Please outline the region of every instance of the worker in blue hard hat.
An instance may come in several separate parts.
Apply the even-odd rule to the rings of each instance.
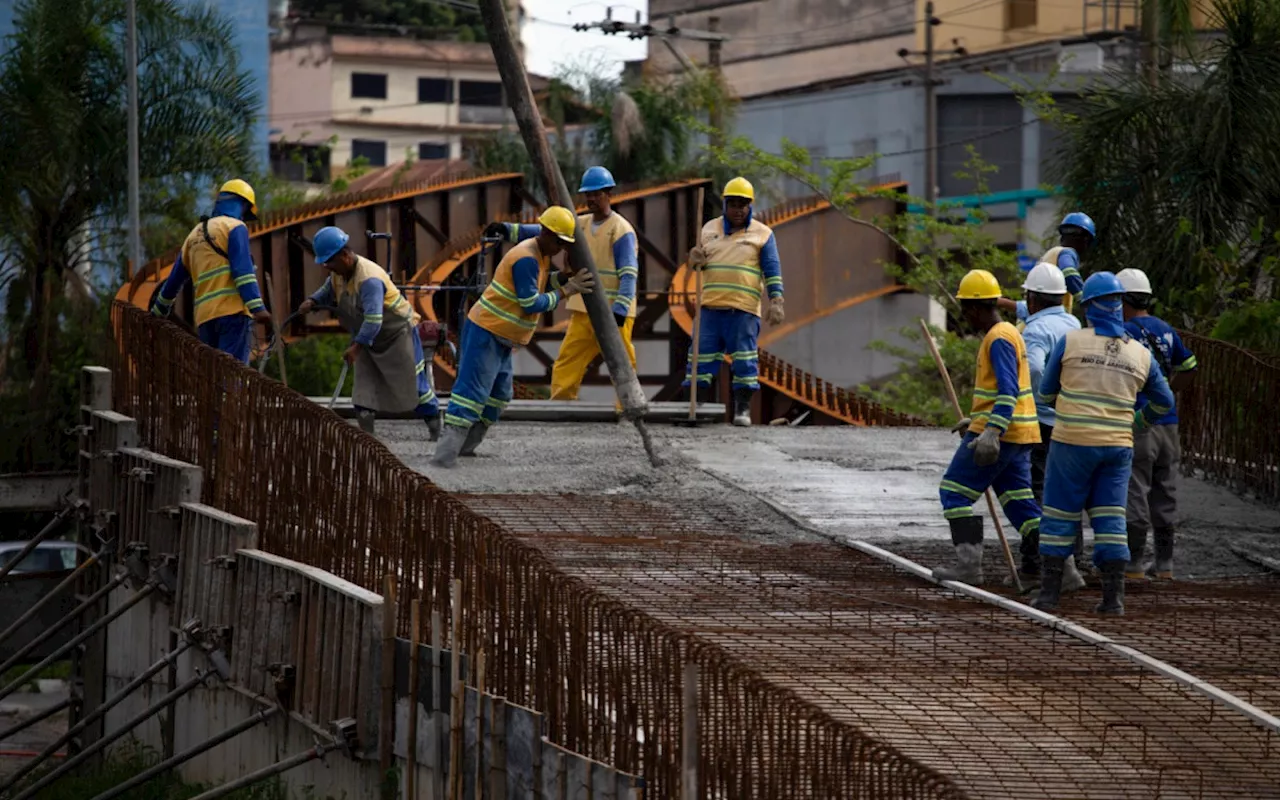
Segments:
[[[271,324],[271,317],[263,302],[250,251],[248,232],[245,222],[256,219],[257,207],[254,189],[244,180],[234,179],[222,184],[210,216],[202,218],[185,240],[170,274],[155,297],[151,312],[160,316],[168,316],[178,295],[189,280],[194,281],[194,310],[198,336],[203,343],[227,353],[243,363],[249,362],[253,322]]]
[[[426,372],[432,366],[426,362],[416,326],[420,318],[383,268],[370,260],[355,254],[348,245],[349,236],[338,227],[328,226],[317,232],[312,243],[316,262],[330,272],[325,283],[298,307],[300,313],[308,313],[318,306],[334,306],[340,323],[354,336],[342,358],[356,370],[352,400],[361,429],[373,435],[377,412],[398,413],[413,410],[426,422],[431,440],[437,440],[440,429],[439,406]]]
[[[591,166],[583,174],[579,189],[586,202],[589,213],[578,217],[578,232],[584,237],[596,268],[600,287],[607,297],[615,320],[634,369],[637,360],[631,338],[636,314],[636,290],[638,275],[638,244],[633,225],[611,207],[611,194],[616,184],[609,170],[602,166]],[[601,351],[582,297],[576,295],[569,298],[566,307],[573,312],[552,369],[551,380],[551,400],[576,400],[588,367]],[[538,224],[492,223],[486,228],[485,235],[496,236],[515,242],[538,236],[542,229]]]
[[[1063,306],[1068,312],[1072,312],[1072,300],[1079,302],[1084,280],[1080,270],[1083,255],[1092,248],[1096,240],[1096,227],[1094,222],[1087,214],[1078,211],[1067,214],[1059,226],[1059,246],[1050,249],[1039,258],[1039,263],[1047,263],[1055,265],[1062,271],[1068,290]],[[1019,321],[1025,321],[1028,315],[1026,302],[1002,299],[999,305],[1002,309],[1015,311]]]
[[[1055,404],[1056,418],[1046,469],[1042,522],[1040,526],[1041,588],[1032,606],[1048,610],[1058,606],[1065,559],[1071,556],[1082,512],[1088,512],[1094,533],[1093,559],[1103,575],[1103,601],[1094,609],[1101,614],[1123,615],[1124,571],[1130,556],[1126,526],[1126,505],[1133,455],[1134,431],[1156,422],[1173,407],[1174,398],[1153,354],[1126,332],[1122,307],[1123,285],[1112,272],[1097,272],[1084,283],[1081,300],[1090,328],[1067,332],[1051,353],[1038,389],[1041,399]],[[1146,405],[1139,404],[1140,392],[1146,397]]]

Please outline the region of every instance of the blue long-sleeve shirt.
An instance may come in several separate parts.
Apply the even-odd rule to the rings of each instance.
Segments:
[[[1152,424],[1173,408],[1175,399],[1154,355],[1150,355],[1150,363],[1147,379],[1135,402],[1135,410],[1140,412],[1148,424]],[[1039,393],[1048,402],[1053,402],[1061,389],[1061,371],[1067,337],[1063,337],[1055,346],[1045,366],[1039,387]]]
[[[1153,316],[1148,315],[1130,319],[1125,324],[1126,331],[1153,352],[1163,369],[1167,366],[1172,373],[1187,372],[1197,368],[1197,358],[1185,345],[1175,329],[1163,320]],[[1168,425],[1177,424],[1178,420],[1175,406],[1152,424],[1158,425]],[[1145,393],[1139,396],[1139,404],[1145,404],[1147,400]]]
[[[1032,388],[1036,390],[1035,396],[1037,415],[1040,423],[1052,427],[1056,420],[1054,408],[1039,395],[1038,390],[1045,365],[1056,343],[1072,330],[1079,330],[1081,326],[1077,318],[1069,313],[1061,306],[1054,306],[1040,310],[1026,319],[1026,326],[1022,333],[1025,344]]]
[[[226,250],[231,276],[237,291],[246,307],[252,313],[265,308],[257,281],[250,250],[248,231],[245,226],[238,226],[229,232]],[[178,295],[190,279],[190,274],[179,253],[170,275],[162,285],[155,300],[153,311],[161,315],[167,315]],[[228,216],[239,219],[241,205],[239,200],[224,200],[215,204],[212,216]]]
[[[517,300],[525,314],[532,316],[550,312],[558,306],[560,295],[554,284],[552,290],[547,292],[540,292],[538,286],[539,265],[536,259],[528,256],[517,260],[512,266],[512,274]]]
[[[1062,270],[1068,291],[1078,305],[1082,294],[1084,281],[1079,271],[1080,263],[1077,252],[1072,248],[1064,248],[1057,256],[1057,266]],[[1029,317],[1028,308],[1025,300],[1019,300],[1017,304],[1016,316],[1019,321],[1026,322]]]
[[[371,346],[380,331],[382,325],[385,302],[385,287],[379,279],[369,278],[359,285],[358,292],[363,318],[362,324],[352,341],[365,346]],[[312,293],[310,299],[318,306],[331,306],[336,303],[331,276],[319,289]]]
[[[770,298],[783,297],[784,289],[781,273],[781,265],[775,236],[771,233],[769,238],[761,249],[759,255],[759,263],[765,278],[766,289]]]
[[[614,314],[624,316],[628,314],[635,299],[638,275],[637,239],[634,233],[628,232],[612,244],[612,253],[614,265],[619,282],[615,299],[611,309]],[[526,224],[506,223],[508,231],[508,239],[514,243],[538,236],[543,228],[537,224]],[[590,224],[594,227],[598,224],[593,220]],[[601,265],[596,265],[599,271]]]
[[[1013,419],[1016,401],[1019,395],[1019,371],[1016,351],[1012,343],[1003,339],[994,339],[989,348],[989,361],[996,380],[998,397],[985,424],[999,428],[1002,432],[1007,430]]]

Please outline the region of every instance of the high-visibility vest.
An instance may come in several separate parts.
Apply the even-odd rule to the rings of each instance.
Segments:
[[[772,235],[772,230],[766,225],[753,219],[746,228],[725,235],[723,216],[706,223],[701,232],[701,247],[707,258],[707,264],[703,271],[703,285],[702,306],[709,308],[735,308],[760,317],[765,289],[765,280],[759,261],[760,252]]]
[[[1040,262],[1049,263],[1058,266],[1058,259],[1060,255],[1066,248],[1059,246],[1055,246],[1047,251],[1038,259]],[[1063,307],[1068,313],[1072,313],[1073,301],[1073,294],[1069,291],[1064,295]]]
[[[218,216],[207,219],[208,240],[204,232],[205,222],[195,226],[184,242],[181,253],[182,261],[190,276],[193,287],[195,321],[197,326],[218,318],[236,315],[252,316],[239,293],[238,284],[256,282],[256,277],[252,274],[235,279],[232,275],[228,258],[216,250],[227,252],[230,234],[235,228],[244,226],[243,222],[232,217]]]
[[[1094,329],[1067,332],[1062,361],[1059,392],[1056,401],[1056,421],[1052,440],[1075,445],[1132,447],[1135,403],[1138,393],[1147,381],[1151,360],[1150,352],[1135,339],[1102,336]]]
[[[379,280],[384,287],[383,315],[392,315],[406,320],[411,324],[417,324],[420,318],[411,305],[395,285],[388,274],[380,265],[366,258],[357,256],[355,270],[348,280],[336,274],[332,274],[332,285],[335,302],[346,292],[358,295],[360,287],[369,279]],[[383,322],[381,315],[375,320],[365,319],[366,322]]]
[[[628,234],[634,234],[634,227],[616,211],[593,229],[593,218],[591,214],[582,215],[578,219],[577,236],[584,237],[592,256],[598,275],[597,291],[603,291],[610,306],[615,302],[618,293],[620,278],[614,259],[613,245],[620,239]],[[567,308],[575,312],[587,312],[582,295],[574,295],[568,299]],[[633,300],[628,311],[628,317],[635,317],[637,303]]]
[[[1040,442],[1039,425],[1032,390],[1024,340],[1014,326],[1006,322],[1000,322],[991,328],[984,337],[978,353],[974,393],[970,416],[970,433],[981,434],[997,403],[1003,402],[1013,406],[1013,417],[1008,421],[1002,441],[1015,444],[1032,444]],[[1018,375],[1018,393],[1016,397],[1000,395],[995,371],[991,363],[990,352],[992,344],[998,340],[1008,341],[1016,352]]]
[[[515,287],[513,268],[516,262],[523,258],[534,258],[538,264],[537,291],[543,292],[547,283],[550,267],[550,259],[543,255],[537,244],[537,238],[530,238],[512,247],[499,263],[492,280],[468,315],[469,320],[495,335],[509,340],[519,345],[525,345],[531,340],[537,326],[539,314],[527,315],[519,302]]]

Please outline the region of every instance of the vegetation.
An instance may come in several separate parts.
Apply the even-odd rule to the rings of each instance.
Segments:
[[[460,41],[487,41],[479,11],[464,11],[437,0],[290,0],[290,10],[303,18],[342,24],[399,26],[419,35],[443,38],[455,38]]]
[[[287,347],[284,352],[289,387],[307,396],[315,397],[332,395],[342,368],[342,356],[349,343],[350,336],[334,334],[310,336]],[[274,352],[265,370],[265,375],[280,380],[279,354]],[[354,377],[349,372],[341,396],[350,396]]]

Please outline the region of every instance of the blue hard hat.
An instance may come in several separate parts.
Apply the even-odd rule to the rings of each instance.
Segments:
[[[1102,297],[1124,294],[1125,289],[1115,274],[1107,271],[1093,273],[1084,283],[1081,299],[1082,304]]]
[[[1059,227],[1060,234],[1063,228],[1070,226],[1081,228],[1089,234],[1091,238],[1096,239],[1096,226],[1092,219],[1086,214],[1082,212],[1073,212],[1066,215]]]
[[[317,232],[312,243],[316,262],[321,265],[325,264],[347,245],[350,237],[339,228],[334,226],[328,226]]]
[[[611,173],[604,166],[592,166],[585,171],[578,191],[582,193],[616,187],[616,183]]]

